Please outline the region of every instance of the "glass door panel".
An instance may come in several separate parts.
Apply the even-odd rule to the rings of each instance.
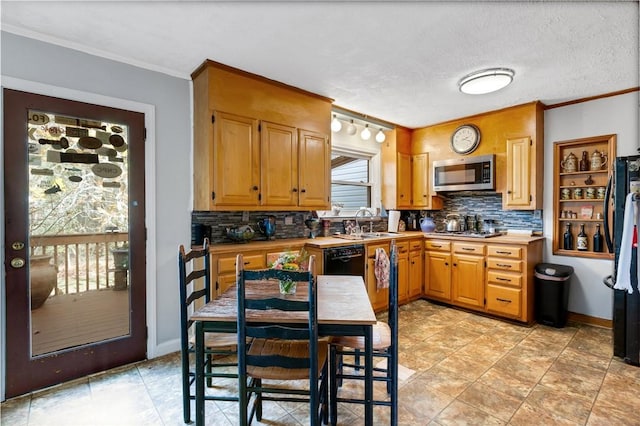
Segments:
[[[100,121],[36,110],[28,110],[28,183],[29,269],[31,356],[35,357],[106,340],[127,336],[131,333],[130,308],[129,243],[128,146],[129,130],[126,124]]]

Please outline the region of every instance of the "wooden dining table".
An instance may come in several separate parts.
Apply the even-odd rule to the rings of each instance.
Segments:
[[[322,336],[363,336],[365,340],[365,425],[373,425],[373,360],[372,327],[376,322],[376,317],[370,302],[363,279],[361,276],[319,275],[317,281],[318,332]],[[228,289],[218,298],[197,309],[190,317],[195,323],[196,337],[196,373],[195,384],[196,426],[204,426],[205,418],[205,368],[204,361],[205,357],[204,336],[205,332],[224,332],[235,333],[237,329],[237,302],[236,285]],[[247,321],[258,323],[297,323],[304,324],[308,319],[307,314],[289,313],[278,311],[247,311]],[[251,297],[252,287],[256,293],[264,294],[264,283],[256,282],[246,282],[246,297]],[[307,292],[306,284],[299,285],[296,295],[288,295],[283,297],[306,298]]]

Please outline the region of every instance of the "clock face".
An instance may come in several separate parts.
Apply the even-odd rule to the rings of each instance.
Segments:
[[[468,154],[474,151],[478,147],[480,140],[480,131],[476,126],[469,124],[463,125],[457,128],[452,135],[451,140],[451,147],[453,151],[459,154]]]

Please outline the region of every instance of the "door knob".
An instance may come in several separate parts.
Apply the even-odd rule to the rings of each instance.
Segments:
[[[22,258],[13,258],[10,263],[13,268],[17,269],[21,268],[25,266],[25,260]]]

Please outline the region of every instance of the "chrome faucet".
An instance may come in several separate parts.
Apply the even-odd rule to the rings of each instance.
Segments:
[[[370,226],[370,228],[369,232],[373,232],[372,226],[373,224],[373,215],[369,209],[363,208],[357,211],[355,215],[355,220],[357,229],[361,230],[358,220],[359,214],[362,213],[363,219],[368,214],[371,218],[369,222]]]

